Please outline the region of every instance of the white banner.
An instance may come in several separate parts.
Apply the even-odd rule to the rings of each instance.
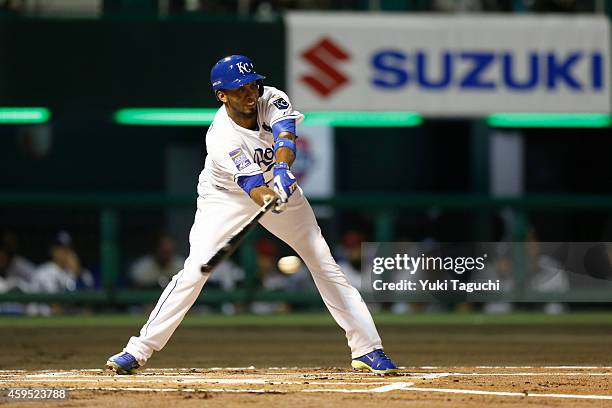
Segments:
[[[592,112],[609,113],[611,104],[610,83],[610,32],[608,18],[601,16],[517,15],[414,15],[371,13],[315,13],[293,12],[287,14],[287,65],[290,96],[296,107],[303,110],[415,111],[430,116],[479,116],[494,112]]]
[[[298,185],[303,189],[304,193],[307,197],[318,198],[324,198],[333,195],[334,191],[334,157],[335,153],[334,146],[334,129],[329,126],[319,126],[299,125],[297,143],[297,157],[291,168],[292,172],[296,177],[298,181]]]

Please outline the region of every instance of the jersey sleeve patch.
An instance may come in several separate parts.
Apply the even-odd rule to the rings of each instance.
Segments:
[[[272,102],[279,110],[285,110],[289,108],[289,104],[286,100],[281,97],[278,98]]]
[[[238,171],[240,171],[251,165],[251,161],[249,159],[244,153],[241,148],[239,148],[229,152],[230,159],[231,158],[235,165]]]

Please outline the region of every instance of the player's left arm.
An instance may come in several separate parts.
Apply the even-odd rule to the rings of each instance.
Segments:
[[[274,180],[273,178],[274,190],[279,197],[281,203],[287,203],[288,199],[298,187],[296,179],[291,172],[290,168],[296,158],[297,151],[296,146],[296,125],[305,117],[298,111],[294,110],[286,94],[279,90],[272,88],[268,88],[272,94],[266,106],[265,116],[269,121],[274,138],[274,152],[275,164],[273,170]]]
[[[295,119],[286,119],[273,124],[274,144],[274,155],[276,163],[273,169],[274,181],[274,190],[279,197],[282,203],[286,203],[290,197],[297,188],[297,181],[290,169],[296,157],[296,150]]]
[[[297,154],[295,144],[297,137],[295,134],[287,131],[284,131],[279,134],[274,146],[275,148],[275,162],[283,162],[287,163],[290,168],[293,163]]]

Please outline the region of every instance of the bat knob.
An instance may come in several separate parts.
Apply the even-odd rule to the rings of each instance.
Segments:
[[[264,205],[266,205],[270,203],[274,200],[275,197],[273,195],[269,194],[265,194],[263,198]]]

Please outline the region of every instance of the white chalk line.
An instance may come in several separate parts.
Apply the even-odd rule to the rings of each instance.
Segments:
[[[309,393],[320,392],[345,393],[380,393],[392,391],[397,390],[402,390],[415,384],[411,382],[398,382],[391,384],[371,389],[304,389],[299,391]]]
[[[500,376],[502,377],[507,376],[612,376],[612,372],[599,373],[585,372],[528,372],[506,373],[465,373],[456,372],[452,373],[441,373],[448,377],[449,376],[455,377],[458,376],[493,376],[491,377]]]
[[[462,394],[483,395],[503,396],[520,397],[560,398],[589,399],[612,400],[612,395],[595,395],[573,394],[548,394],[530,393],[510,392],[490,391],[459,389],[435,388],[408,387],[401,390],[406,391],[429,392]]]
[[[115,382],[132,383],[161,383],[194,384],[198,383],[207,384],[229,384],[250,385],[254,384],[271,385],[375,385],[397,383],[401,383],[398,381],[358,382],[336,381],[331,380],[326,382],[320,381],[278,381],[263,379],[246,379],[242,380],[234,379],[190,379],[186,380],[169,378],[165,379],[139,379],[131,376],[128,378],[116,378],[110,377],[107,379],[79,379],[75,378],[65,379],[23,379],[17,380],[18,382],[67,383],[96,383]],[[0,380],[0,384],[5,383],[14,383],[16,380]]]
[[[400,378],[405,377],[423,379],[434,379],[448,376],[448,373],[400,373],[396,376],[380,376],[372,373],[352,371],[350,372],[322,372],[318,373],[288,372],[279,373],[271,372],[261,373],[261,375],[278,376],[296,376],[304,378],[316,378],[324,376],[342,376],[365,377],[374,380],[378,378],[388,380],[394,378]],[[89,378],[94,379],[107,378],[122,378],[118,376],[110,375],[110,371],[106,370],[98,373],[109,375],[99,376],[74,372],[54,372],[30,374],[20,373],[0,374],[0,381],[7,381],[4,379],[13,379],[17,378],[41,380],[48,379],[56,379],[60,381],[64,379],[77,378]],[[150,379],[159,378],[171,380],[172,379],[186,379],[211,378],[202,373],[194,374],[179,373],[165,374],[145,373],[140,372],[137,374],[128,376],[133,379]]]
[[[536,368],[543,369],[612,369],[612,366],[582,366],[562,365],[557,366],[476,366],[473,368],[488,369],[532,369]],[[446,367],[419,367],[425,369],[443,369]]]
[[[390,380],[390,377],[382,377],[380,381],[376,381],[376,377],[370,377],[375,381],[367,382],[335,381],[331,379],[327,381],[276,381],[263,378],[238,379],[216,378],[210,378],[194,374],[169,375],[155,374],[156,370],[150,369],[153,373],[126,377],[111,376],[83,378],[77,374],[86,370],[72,370],[68,372],[58,372],[50,371],[27,375],[17,381],[32,382],[87,382],[92,383],[110,381],[116,382],[147,383],[164,382],[222,384],[245,385],[320,385],[327,386],[350,385],[379,385],[378,387],[366,389],[328,388],[317,389],[307,388],[298,392],[318,393],[322,392],[339,393],[376,393],[392,391],[434,392],[443,393],[521,397],[591,399],[612,400],[612,395],[558,394],[548,394],[461,389],[411,387],[415,383]],[[238,389],[226,388],[210,388],[206,389],[188,388],[115,387],[114,387],[78,387],[71,390],[97,390],[147,392],[212,392],[245,393],[287,393],[279,390],[242,388]],[[452,373],[404,373],[404,378],[409,375],[419,378],[438,378],[450,376],[596,376],[608,376],[612,373],[572,372],[558,372],[484,373],[467,373],[456,372]],[[9,377],[13,379],[0,379],[0,383],[14,382],[15,377],[23,377],[24,370],[0,375],[0,377]],[[350,372],[344,373],[293,373],[302,377],[345,374],[354,375],[363,373]],[[104,371],[96,369],[89,372],[100,373]],[[567,366],[563,368],[584,368],[575,366]],[[592,367],[595,369],[603,367]]]
[[[257,368],[254,366],[246,367],[217,367],[203,368],[199,367],[171,368],[148,368],[140,371],[140,375],[153,375],[157,372],[180,375],[187,372],[218,371],[271,370],[283,371],[292,370],[320,370],[325,367],[279,367]],[[548,366],[492,366],[481,365],[473,368],[482,369],[569,369],[580,370],[584,369],[593,370],[611,370],[612,366],[574,366],[570,365]],[[67,376],[73,373],[99,373],[108,372],[108,370],[102,369],[73,369],[60,371],[54,370],[36,370],[41,375],[46,374],[48,375]],[[436,370],[442,370],[447,369],[450,367],[438,366],[427,366],[413,367],[399,366],[399,370],[413,369]],[[5,376],[16,376],[20,373],[27,373],[28,370],[15,369],[13,370],[4,369],[0,371],[0,377]],[[373,375],[370,373],[361,373],[352,371],[350,372],[324,372],[314,373],[310,375],[327,375],[331,374],[354,375]],[[302,372],[275,373],[273,374],[284,375],[305,374]],[[433,374],[431,373],[422,373],[425,374]]]
[[[439,373],[400,373],[395,377],[407,377],[413,379],[432,379],[443,378],[451,376],[612,376],[612,372],[530,372],[506,373],[473,373],[451,372],[443,372]],[[355,373],[351,372],[341,373],[336,373],[331,372],[327,373],[309,374],[309,376],[330,375],[347,375],[366,376],[371,377],[373,373]],[[293,373],[296,375],[300,375],[300,373]]]
[[[280,367],[276,366],[272,367],[256,367],[251,365],[246,367],[211,367],[207,368],[199,367],[152,368],[147,368],[144,370],[155,372],[173,372],[182,373],[192,371],[245,370],[320,370],[328,367],[300,367],[296,366],[290,367],[284,366]],[[506,366],[480,365],[473,368],[492,369],[531,369],[535,368],[544,369],[612,369],[612,366],[563,365],[551,366]],[[71,369],[59,371],[55,370],[36,370],[40,373],[57,373],[80,372],[106,372],[107,370],[98,368],[88,369]],[[447,369],[452,367],[444,366],[398,366],[399,369],[423,369],[427,370],[432,369]],[[0,373],[7,373],[26,372],[29,370],[15,369],[1,369]]]
[[[0,374],[0,383],[11,382],[15,380],[30,382],[42,381],[53,382],[80,382],[114,380],[112,381],[147,382],[176,381],[181,382],[207,382],[255,384],[275,382],[264,378],[246,379],[231,379],[211,378],[207,375],[201,374],[172,374],[140,373],[126,377],[111,375],[98,376],[92,375],[84,375],[78,371],[62,372],[45,372],[33,374],[27,374],[24,371]],[[449,377],[468,377],[473,376],[486,377],[549,376],[566,376],[606,377],[612,376],[612,372],[521,372],[509,373],[491,372],[487,373],[461,372],[421,373],[401,373],[397,376],[389,377],[382,377],[365,372],[357,372],[353,372],[287,373],[261,373],[265,375],[299,376],[305,379],[312,378],[317,379],[322,376],[344,376],[367,377],[376,383],[381,382],[394,382],[394,378],[401,382],[404,378],[415,379],[435,379]],[[278,384],[292,384],[288,381],[282,381]],[[96,371],[96,373],[109,373],[106,371]],[[366,384],[363,381],[357,383]],[[330,378],[331,382],[335,378]]]
[[[220,388],[207,389],[185,388],[157,388],[135,387],[87,387],[83,388],[68,388],[68,390],[75,391],[87,390],[120,391],[149,392],[213,392],[252,393],[270,393],[281,394],[288,393],[285,391],[258,389],[236,389]],[[391,384],[370,389],[306,389],[298,390],[298,392],[319,392],[342,393],[382,393],[391,391],[404,389],[414,384],[410,382],[403,382],[399,383]]]
[[[166,381],[189,382],[208,382],[256,384],[271,383],[275,381],[263,378],[245,379],[235,379],[211,378],[207,375],[197,374],[137,374],[123,377],[114,375],[95,376],[78,374],[77,372],[47,372],[49,373],[26,374],[22,373],[0,374],[0,384],[17,380],[27,382],[45,381],[50,382],[83,382],[112,380],[113,381],[146,382],[161,382]],[[577,376],[598,377],[612,376],[612,372],[527,372],[505,373],[494,372],[486,373],[450,372],[438,373],[401,373],[397,376],[378,377],[370,373],[352,372],[329,372],[325,373],[282,373],[283,376],[295,375],[305,379],[326,376],[339,376],[344,375],[371,378],[373,384],[381,382],[395,382],[400,381],[404,378],[417,379],[435,379],[449,377],[468,377],[472,376],[487,377],[542,376]],[[280,384],[292,384],[288,381],[276,381]],[[279,375],[279,373],[266,373],[263,375]],[[362,381],[355,384],[366,384]],[[330,381],[335,380],[330,377]],[[397,381],[392,380],[397,377]]]
[[[302,389],[297,392],[314,393],[383,393],[391,391],[405,391],[428,392],[479,395],[517,397],[554,398],[569,399],[583,399],[612,400],[612,395],[559,394],[546,394],[496,391],[473,390],[465,389],[431,388],[412,387],[413,383],[396,383],[370,389]],[[69,390],[76,391],[88,390],[101,391],[120,391],[143,392],[203,392],[226,393],[264,393],[285,394],[293,391],[284,391],[260,389],[241,389],[219,388],[207,389],[185,388],[158,388],[136,387],[86,387],[84,388],[69,388]]]

